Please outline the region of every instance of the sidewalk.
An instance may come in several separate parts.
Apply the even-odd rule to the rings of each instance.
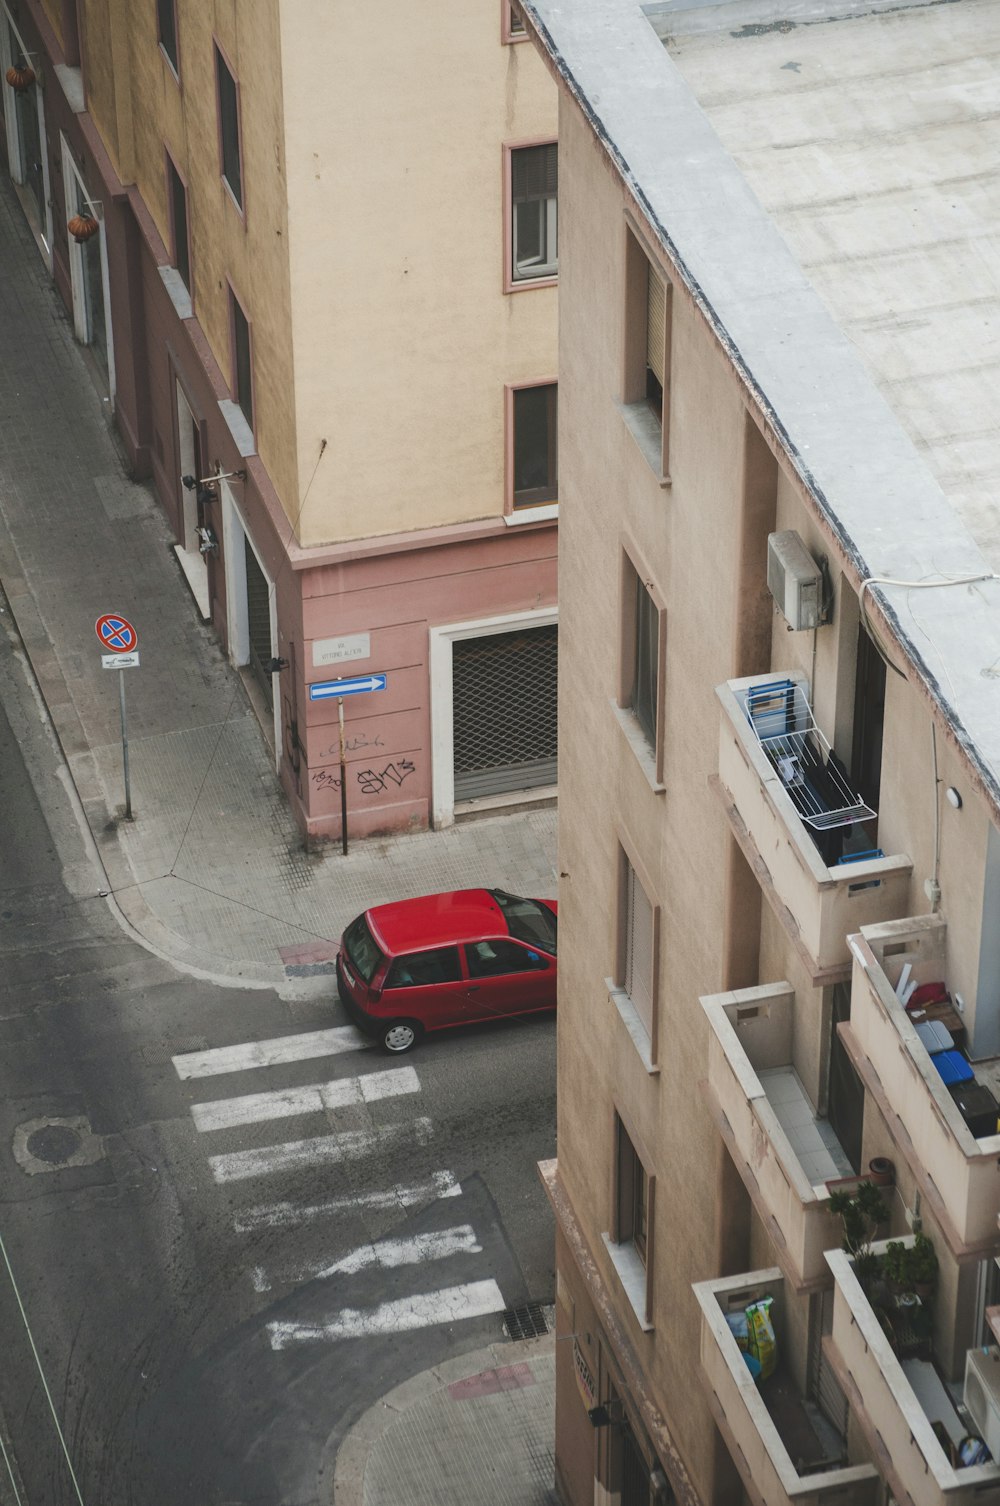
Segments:
[[[483,1506],[556,1506],[553,1482],[555,1369],[555,1338],[551,1336],[514,1345],[497,1344],[429,1370],[387,1394],[359,1420],[338,1450],[334,1483],[334,1506]]]
[[[345,924],[366,905],[433,890],[488,884],[546,896],[556,894],[554,810],[483,819],[447,830],[358,842],[345,860],[337,848],[306,854],[242,683],[199,616],[171,551],[167,524],[149,489],[129,482],[67,315],[43,265],[6,178],[0,184],[0,321],[4,350],[0,373],[0,580],[58,734],[117,904],[137,933],[170,959],[216,976],[278,986],[292,978],[331,974],[336,942]],[[124,823],[117,679],[102,669],[94,622],[112,610],[134,618],[140,634],[141,669],[128,673],[127,687],[134,823]]]

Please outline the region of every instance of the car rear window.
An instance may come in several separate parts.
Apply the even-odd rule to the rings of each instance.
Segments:
[[[557,954],[557,922],[555,914],[545,906],[534,900],[512,895],[502,891],[490,891],[502,910],[511,935],[552,955]]]
[[[349,960],[357,972],[366,983],[370,983],[378,968],[384,960],[382,953],[376,944],[368,927],[365,916],[362,914],[348,926],[343,936],[344,947]]]
[[[385,985],[387,989],[414,986],[421,986],[461,981],[461,971],[457,947],[446,947],[402,956],[394,961]]]

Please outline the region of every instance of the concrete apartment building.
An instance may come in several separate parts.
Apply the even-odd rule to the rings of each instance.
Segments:
[[[1000,532],[997,515],[1000,13],[988,0],[926,5],[872,0],[639,4],[637,0],[525,0],[526,24],[560,87],[560,869],[559,1153],[543,1170],[557,1217],[557,1480],[566,1503],[792,1506],[979,1506],[1000,1501],[1000,1395],[997,1309],[1000,1194]],[[855,1196],[874,1164],[885,1209],[870,1260],[863,1237],[849,1256],[830,1199]],[[779,1368],[756,1379],[745,1353],[749,1310],[769,1298]],[[917,1233],[931,1241],[939,1272],[916,1296]],[[960,1468],[959,1445],[973,1431],[993,1455]],[[903,1245],[901,1281],[889,1284],[885,1241]]]
[[[386,687],[345,701],[349,829],[356,834],[453,820],[456,804],[550,794],[555,781],[557,456],[556,445],[557,200],[556,91],[508,0],[444,0],[434,9],[255,0],[0,0],[1,151],[55,285],[68,305],[135,475],[150,477],[175,534],[177,557],[201,610],[245,675],[298,819],[310,835],[340,832],[338,701],[310,698],[311,683],[384,673]],[[142,603],[117,602],[142,627]]]

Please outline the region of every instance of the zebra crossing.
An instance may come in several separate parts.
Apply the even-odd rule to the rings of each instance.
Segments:
[[[404,1166],[407,1154],[433,1146],[434,1121],[419,1109],[420,1079],[410,1065],[360,1070],[349,1060],[345,1072],[313,1070],[317,1080],[301,1085],[267,1087],[267,1076],[302,1063],[348,1058],[371,1047],[350,1025],[183,1053],[172,1058],[178,1078],[191,1087],[190,1118],[199,1137],[205,1136],[205,1160],[216,1185],[262,1200],[233,1210],[232,1225],[237,1236],[279,1238],[279,1256],[270,1266],[247,1261],[247,1276],[257,1293],[306,1291],[314,1308],[318,1291],[323,1312],[273,1318],[265,1327],[272,1349],[398,1333],[500,1313],[507,1305],[495,1279],[454,1280],[457,1265],[485,1256],[485,1247],[472,1223],[459,1217],[445,1221],[445,1226],[367,1240],[340,1252],[333,1244],[341,1227],[356,1228],[359,1219],[425,1210],[463,1196],[463,1188],[450,1169],[435,1169],[411,1180],[383,1185],[386,1166]],[[284,1122],[318,1115],[326,1119],[324,1133],[274,1140]],[[365,1187],[316,1197],[316,1187],[352,1170],[363,1175]],[[419,1110],[406,1118],[376,1122],[371,1107],[392,1100],[408,1103]],[[413,1292],[386,1297],[385,1281],[391,1273],[409,1269],[413,1275]],[[319,1255],[303,1252],[298,1236],[311,1228],[320,1236],[328,1225],[330,1241]],[[226,1096],[200,1097],[202,1081],[231,1077],[236,1089]],[[367,1117],[360,1127],[351,1118]]]

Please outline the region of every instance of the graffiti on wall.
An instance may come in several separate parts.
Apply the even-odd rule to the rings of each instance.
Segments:
[[[349,771],[348,776],[349,785],[355,783],[360,793],[367,796],[376,796],[399,788],[416,770],[415,762],[405,757],[398,757],[382,766]],[[339,768],[315,769],[311,775],[312,784],[319,791],[339,791],[341,786]]]

